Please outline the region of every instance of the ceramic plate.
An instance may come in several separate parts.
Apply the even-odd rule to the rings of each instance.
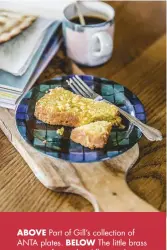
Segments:
[[[116,127],[112,129],[108,142],[104,148],[102,149],[91,150],[82,146],[79,144],[75,143],[69,139],[72,128],[68,127],[65,127],[64,137],[57,134],[56,130],[63,126],[52,126],[44,123],[38,120],[34,117],[35,103],[50,89],[55,88],[60,86],[71,91],[70,87],[67,85],[66,80],[71,76],[64,76],[52,79],[46,82],[36,86],[27,93],[18,106],[16,113],[16,122],[18,130],[24,140],[37,150],[49,156],[62,159],[73,162],[91,162],[107,160],[117,156],[128,150],[140,139],[142,135],[141,131],[126,120],[126,118],[122,117],[125,127],[123,130]],[[146,121],[146,116],[143,105],[137,97],[133,93],[123,86],[115,82],[102,78],[86,75],[80,76],[87,84],[89,86],[110,102],[115,104],[132,115],[136,117],[141,121],[145,123]]]

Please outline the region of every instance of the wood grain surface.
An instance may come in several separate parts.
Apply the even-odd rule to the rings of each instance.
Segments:
[[[164,138],[162,142],[152,143],[143,138],[140,142],[140,158],[137,163],[127,174],[127,181],[131,189],[141,197],[161,211],[165,211],[165,192],[166,188],[165,184],[165,70],[166,66],[165,49],[166,44],[165,23],[165,2],[108,2],[116,9],[116,27],[113,58],[103,66],[96,68],[81,68],[86,73],[105,77],[119,82],[127,87],[136,94],[137,94],[144,105],[146,110],[149,124],[154,126],[162,131]],[[92,207],[88,201],[74,194],[70,194],[55,193],[47,189],[38,182],[26,163],[7,139],[1,131],[0,134],[0,211],[92,211]],[[42,77],[54,76],[55,72],[53,68],[58,66],[53,63],[47,70]],[[63,65],[58,65],[61,74]],[[68,67],[64,73],[69,73]],[[116,194],[113,192],[112,197]]]

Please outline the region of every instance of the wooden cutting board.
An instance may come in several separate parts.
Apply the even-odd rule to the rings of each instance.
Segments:
[[[96,212],[103,211],[107,212],[112,211],[120,211],[124,212],[137,211],[158,211],[135,195],[128,187],[126,181],[126,173],[136,162],[139,156],[139,148],[137,143],[132,149],[114,159],[103,162],[89,163],[70,163],[62,160],[50,158],[38,152],[30,146],[22,139],[17,130],[15,122],[15,116],[14,111],[6,109],[0,108],[0,127],[7,137],[24,159],[40,182],[47,188],[59,192],[65,192],[78,194],[90,201]],[[68,74],[72,72],[76,74],[84,74],[76,65],[72,64],[61,54],[55,58],[47,69],[40,78],[39,82],[46,80],[60,74]]]

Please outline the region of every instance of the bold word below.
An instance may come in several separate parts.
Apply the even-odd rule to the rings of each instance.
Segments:
[[[84,239],[77,240],[75,239],[66,239],[66,246],[94,246],[96,241],[95,239],[88,239],[90,240]]]

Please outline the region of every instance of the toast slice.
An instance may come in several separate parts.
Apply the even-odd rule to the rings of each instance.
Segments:
[[[103,148],[107,142],[112,128],[112,123],[105,121],[98,121],[93,123],[92,123],[78,127],[72,130],[71,136],[71,140],[73,140],[73,141],[91,149],[98,148]]]
[[[37,18],[37,17],[29,15],[25,15],[11,11],[4,10],[0,9],[0,44],[8,41],[14,37],[19,34],[25,29],[29,27]]]
[[[60,87],[50,90],[50,92],[46,94],[36,103],[35,112],[34,114],[36,118],[48,124],[55,125],[61,125],[73,127],[77,127],[97,121],[107,121],[112,123],[113,125],[120,126],[121,122],[121,118],[119,115],[118,109],[114,106],[104,102],[100,102],[77,95]]]

